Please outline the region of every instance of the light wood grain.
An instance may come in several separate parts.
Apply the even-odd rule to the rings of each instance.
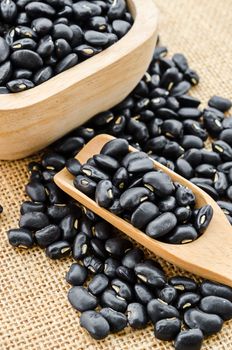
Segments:
[[[129,32],[115,44],[94,57],[58,75],[45,83],[30,90],[16,94],[0,95],[0,159],[18,159],[31,154],[43,148],[74,128],[82,124],[96,114],[112,107],[124,99],[139,81],[145,72],[150,62],[157,38],[158,22],[157,8],[152,0],[127,0],[134,19],[134,24]]]
[[[199,188],[184,178],[154,160],[154,167],[162,170],[171,176],[172,180],[190,188],[197,197],[196,206],[200,207],[210,203],[214,212],[212,220],[203,235],[193,242],[188,244],[178,245],[163,243],[151,238],[141,231],[135,228],[129,223],[105,209],[98,206],[96,202],[91,199],[75,188],[73,184],[73,177],[65,168],[55,176],[54,180],[58,186],[72,197],[120,230],[144,246],[157,255],[174,264],[186,270],[206,278],[213,280],[232,286],[232,228],[223,212],[212,198]],[[83,164],[94,155],[99,153],[105,143],[106,143],[114,138],[108,135],[99,135],[91,140],[79,153],[76,158]],[[130,147],[131,152],[138,151],[132,147]]]

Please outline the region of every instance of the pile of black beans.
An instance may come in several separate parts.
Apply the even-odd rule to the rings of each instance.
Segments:
[[[93,56],[116,42],[128,32],[133,23],[133,19],[127,8],[125,0],[47,0],[43,1],[23,0],[0,0],[0,94],[24,91],[42,83],[56,75]]]
[[[44,249],[48,258],[57,259],[72,255],[73,262],[66,276],[67,281],[73,286],[69,292],[68,297],[73,307],[81,312],[81,324],[96,339],[104,338],[111,332],[122,330],[128,324],[133,328],[142,328],[149,322],[153,323],[156,337],[163,340],[174,339],[175,350],[200,350],[203,338],[220,331],[223,322],[232,317],[232,288],[208,281],[197,283],[192,279],[181,276],[173,276],[168,278],[157,261],[148,259],[135,245],[86,208],[80,207],[70,198],[65,195],[54,183],[53,176],[65,166],[75,177],[81,166],[73,157],[94,135],[106,133],[126,140],[140,151],[146,152],[151,157],[179,173],[208,192],[219,204],[232,224],[232,117],[223,114],[231,107],[231,102],[227,99],[216,96],[209,100],[209,106],[203,110],[199,108],[200,101],[187,94],[192,85],[196,85],[199,79],[198,74],[188,67],[187,59],[181,54],[177,54],[170,58],[166,58],[167,51],[166,47],[157,47],[148,71],[133,92],[123,101],[112,109],[96,116],[86,124],[76,129],[52,145],[42,158],[41,162],[31,162],[28,166],[30,177],[25,190],[30,199],[21,205],[19,227],[8,231],[8,237],[10,244],[16,247],[29,248],[37,244]],[[204,145],[209,135],[212,139],[212,150],[207,150]]]
[[[105,144],[100,153],[93,156],[84,164],[79,164],[79,173],[74,180],[74,186],[85,194],[94,199],[98,205],[106,209],[130,222],[133,226],[142,230],[150,237],[167,243],[178,244],[190,243],[199,237],[209,225],[213,214],[213,208],[208,205],[195,209],[196,199],[195,195],[191,189],[183,186],[177,182],[173,182],[169,175],[161,171],[155,169],[153,160],[144,152],[130,152],[128,140],[118,138],[110,141]]]

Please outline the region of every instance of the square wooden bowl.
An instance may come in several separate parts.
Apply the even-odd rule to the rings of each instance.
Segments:
[[[45,147],[76,127],[82,124],[96,114],[112,107],[121,101],[132,91],[142,77],[149,65],[157,39],[158,23],[158,12],[153,0],[128,0],[128,6],[134,18],[134,24],[129,32],[115,44],[95,56],[76,66],[54,77],[48,81],[30,90],[14,94],[0,95],[0,159],[6,159],[11,160],[25,157]]]

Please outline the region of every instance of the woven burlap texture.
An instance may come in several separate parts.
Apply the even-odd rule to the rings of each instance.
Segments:
[[[25,199],[24,186],[27,180],[26,163],[36,157],[30,159],[12,162],[0,162],[0,202],[4,207],[4,213],[0,219],[0,350],[7,350],[103,350],[148,350],[152,349],[167,350],[173,349],[172,345],[168,342],[157,341],[154,336],[152,326],[140,331],[133,331],[129,328],[117,335],[111,335],[106,340],[98,342],[89,337],[87,333],[79,327],[79,315],[72,309],[67,300],[67,292],[69,288],[65,281],[64,276],[71,263],[70,259],[59,261],[52,261],[46,258],[43,251],[38,248],[23,252],[13,248],[7,244],[6,233],[7,229],[17,225],[19,214],[19,205]],[[231,67],[232,47],[231,43],[232,31],[232,0],[156,0],[161,15],[160,32],[162,43],[169,47],[170,53],[181,52],[186,54],[192,67],[196,69],[201,76],[201,84],[193,90],[193,95],[198,96],[205,104],[210,96],[215,93],[232,98],[232,74]],[[208,339],[204,342],[203,350],[232,350],[232,322],[227,322],[219,334]],[[177,273],[187,274],[164,262],[165,271],[170,275]]]

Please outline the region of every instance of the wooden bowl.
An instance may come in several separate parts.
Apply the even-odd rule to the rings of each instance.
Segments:
[[[137,84],[147,69],[151,60],[157,37],[158,23],[158,12],[153,0],[128,0],[128,5],[134,18],[134,23],[130,31],[118,42],[101,53],[74,67],[56,76],[45,83],[30,90],[15,94],[0,95],[0,159],[18,159],[29,155],[45,147],[76,127],[82,124],[96,114],[112,107],[124,99]]]

